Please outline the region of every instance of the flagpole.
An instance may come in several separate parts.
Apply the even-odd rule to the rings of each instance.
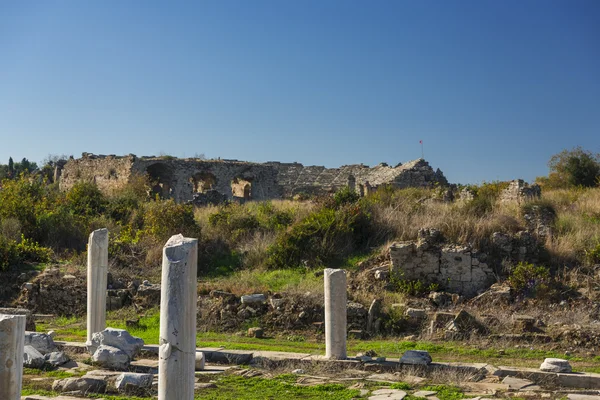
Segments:
[[[423,146],[423,142],[421,139],[420,141],[422,153],[422,159],[424,159],[424,153]]]

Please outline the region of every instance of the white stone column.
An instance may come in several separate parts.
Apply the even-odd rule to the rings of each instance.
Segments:
[[[185,238],[181,235],[175,235],[170,238],[163,249],[160,316],[159,361],[158,400],[193,400],[194,396],[196,350],[197,274],[197,261],[198,243],[197,239]]]
[[[326,350],[326,358],[333,359],[345,359],[347,355],[346,350],[347,297],[346,278],[346,271],[339,269],[331,269],[327,268],[324,272],[325,304],[325,328]]]
[[[20,400],[21,396],[23,367],[23,359],[26,317],[21,315],[8,315],[0,314],[0,399],[5,400]]]
[[[108,258],[108,230],[104,228],[92,232],[89,237],[88,246],[87,271],[87,344],[91,343],[93,333],[100,332],[106,328],[106,308],[107,286]]]

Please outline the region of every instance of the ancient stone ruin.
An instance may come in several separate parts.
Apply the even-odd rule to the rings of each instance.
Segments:
[[[79,181],[95,182],[102,191],[109,192],[125,185],[137,175],[147,175],[152,185],[151,195],[163,198],[172,198],[179,203],[196,199],[201,203],[215,202],[221,199],[264,200],[292,197],[296,195],[308,195],[330,193],[348,185],[363,196],[383,185],[389,185],[400,188],[409,187],[432,187],[437,184],[446,185],[447,181],[440,169],[434,171],[427,161],[420,159],[392,167],[384,163],[371,167],[360,164],[329,168],[322,166],[305,166],[299,163],[286,163],[276,162],[256,163],[233,160],[223,160],[179,159],[171,157],[138,157],[132,154],[120,157],[112,155],[107,156],[84,153],[80,159],[71,159],[64,163],[57,164],[55,176],[62,190],[67,190]]]
[[[427,283],[437,283],[441,288],[450,292],[471,296],[483,289],[487,289],[496,280],[493,269],[484,262],[487,256],[468,247],[462,246],[443,244],[443,239],[439,231],[424,229],[419,232],[419,240],[415,242],[405,242],[395,243],[390,247],[391,269],[392,275],[407,280],[420,280]]]

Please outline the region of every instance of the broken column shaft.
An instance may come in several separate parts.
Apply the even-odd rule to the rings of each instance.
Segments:
[[[0,317],[0,399],[5,400],[20,400],[21,396],[23,365],[24,339],[25,335],[26,317],[21,315],[2,315]]]
[[[196,312],[197,290],[197,255],[198,243],[197,239],[185,238],[181,235],[177,235],[170,238],[163,249],[160,318],[158,400],[193,400],[194,396],[196,349]]]
[[[346,350],[346,321],[347,305],[346,270],[327,268],[324,272],[325,304],[325,328],[326,350],[326,358],[333,359],[345,359],[347,355]]]
[[[104,228],[92,232],[89,237],[88,245],[87,274],[87,343],[91,343],[93,333],[100,332],[106,328],[106,307],[107,285],[108,259],[108,230]]]

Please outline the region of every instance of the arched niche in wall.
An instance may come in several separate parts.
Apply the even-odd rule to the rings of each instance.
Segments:
[[[207,172],[197,172],[189,179],[193,186],[193,193],[204,193],[207,191],[216,188],[217,180],[214,174]]]
[[[242,198],[245,200],[251,200],[252,196],[252,182],[248,180],[241,178],[234,178],[231,183],[232,194],[234,198]]]
[[[167,198],[171,197],[173,189],[173,171],[171,167],[164,163],[156,163],[147,167],[146,170],[151,187],[151,194],[153,197],[157,195],[161,198]]]

